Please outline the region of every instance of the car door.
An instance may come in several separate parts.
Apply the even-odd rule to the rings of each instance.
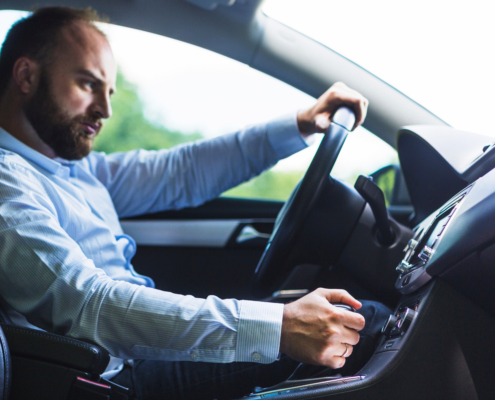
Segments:
[[[284,83],[234,60],[195,46],[161,36],[108,24],[101,24],[111,43],[119,66],[117,92],[112,100],[113,114],[96,140],[95,150],[108,153],[143,148],[151,150],[170,147],[194,140],[208,138],[237,130],[246,125],[271,119],[288,112],[295,116],[296,110],[311,106],[314,101],[312,97]],[[249,283],[269,237],[277,214],[308,166],[317,147],[317,142],[309,148],[280,162],[271,170],[252,180],[197,208],[163,212],[129,218],[121,221],[124,231],[136,240],[138,248],[132,264],[138,273],[151,276],[159,289],[203,297],[212,294],[222,297],[251,298]],[[351,135],[334,170],[334,175],[352,184],[359,173],[369,173],[396,160],[395,151],[365,129],[361,128]],[[1,11],[1,15],[5,34],[9,25],[24,16],[26,12]],[[370,158],[369,145],[379,150],[372,153],[380,156]]]
[[[213,294],[223,298],[230,298],[234,297],[248,299],[252,298],[250,290],[250,281],[256,266],[266,245],[278,212],[284,203],[279,201],[227,198],[220,197],[196,208],[190,208],[177,211],[169,211],[127,219],[121,221],[124,231],[136,240],[138,249],[133,261],[134,268],[139,273],[153,277],[156,285],[160,289],[203,297]]]
[[[108,35],[120,66],[116,95],[113,101],[114,115],[96,142],[96,150],[108,152],[129,150],[135,148],[154,149],[168,147],[192,140],[212,137],[237,130],[246,125],[268,120],[289,112],[294,116],[297,109],[311,106],[315,102],[313,98],[284,83],[243,64],[220,55],[179,41],[126,28],[106,25],[102,27]],[[138,247],[133,263],[136,272],[153,277],[159,289],[203,297],[212,294],[222,297],[251,298],[250,281],[271,232],[277,214],[308,166],[319,143],[315,143],[307,149],[278,163],[273,169],[250,181],[225,193],[220,197],[194,209],[170,210],[151,215],[138,216],[121,221],[124,231],[135,239]],[[397,160],[393,149],[362,127],[351,135],[334,170],[335,176],[352,184],[360,173],[370,173]],[[145,67],[149,71],[144,77],[141,72]],[[160,65],[158,69],[150,69],[149,65]],[[143,42],[150,48],[143,50]],[[370,152],[370,146],[377,151]]]

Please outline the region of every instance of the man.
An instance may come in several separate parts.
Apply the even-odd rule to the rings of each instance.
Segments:
[[[114,356],[105,377],[130,387],[137,398],[224,398],[240,396],[255,385],[268,386],[290,375],[298,362],[341,368],[353,351],[366,321],[361,315],[333,307],[330,303],[345,303],[359,309],[362,305],[345,291],[320,289],[289,305],[219,299],[214,296],[201,299],[154,290],[152,279],[135,274],[130,261],[136,249],[132,239],[124,234],[119,224],[119,217],[199,204],[248,179],[305,146],[303,138],[326,129],[335,107],[345,104],[356,110],[356,127],[365,119],[367,100],[341,83],[333,86],[310,109],[299,112],[296,116],[210,140],[159,152],[136,151],[111,155],[92,153],[93,140],[102,127],[102,120],[111,117],[110,97],[115,90],[116,66],[109,43],[93,23],[92,12],[53,7],[42,9],[13,26],[4,42],[0,56],[0,270],[0,300],[14,322],[97,343]],[[286,354],[275,364],[280,352]]]

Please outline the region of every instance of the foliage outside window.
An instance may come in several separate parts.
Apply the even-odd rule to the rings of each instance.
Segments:
[[[145,115],[145,107],[138,95],[136,86],[129,82],[119,70],[117,77],[117,90],[112,100],[113,116],[106,122],[102,131],[95,141],[94,150],[108,153],[126,151],[140,148],[150,150],[155,150],[172,147],[179,144],[205,138],[201,133],[185,133],[175,130],[170,130],[158,123],[149,121]],[[283,200],[287,199],[297,182],[301,179],[303,171],[268,171],[258,177],[225,193],[226,196],[237,197]]]
[[[140,148],[152,150],[171,147],[182,143],[213,136],[241,128],[245,125],[268,120],[282,114],[313,105],[314,99],[290,86],[243,64],[215,53],[179,41],[145,32],[109,24],[101,24],[111,43],[116,59],[121,67],[117,79],[117,92],[112,100],[113,115],[106,123],[95,143],[95,150],[110,153]],[[363,128],[359,128],[350,135],[332,172],[333,176],[352,184],[359,174],[369,174],[378,169],[397,160],[395,151],[377,137]],[[250,181],[228,191],[223,195],[228,196],[280,200],[286,200],[303,175],[318,146],[314,146],[279,162],[273,169]],[[12,23],[25,16],[25,12],[3,10],[0,14],[0,40],[4,37]]]
[[[159,123],[150,121],[145,115],[145,106],[138,94],[137,87],[126,79],[120,70],[117,77],[117,90],[112,100],[113,116],[106,122],[102,131],[95,141],[95,150],[107,153],[126,151],[139,148],[150,150],[155,150],[172,147],[179,144],[205,138],[200,132],[184,133],[177,130],[168,129]],[[304,173],[305,169],[279,169],[275,168],[243,184],[224,193],[224,196],[279,200],[286,200]],[[363,128],[351,134],[334,169],[333,175],[352,185],[359,174],[369,174],[375,170],[369,170],[369,165],[363,166],[360,162],[360,157],[356,156],[356,147],[367,148],[366,141],[381,141]],[[393,153],[380,162],[388,162],[393,163],[396,159]],[[350,165],[342,160],[355,158],[355,163]],[[316,151],[316,146],[308,151]]]

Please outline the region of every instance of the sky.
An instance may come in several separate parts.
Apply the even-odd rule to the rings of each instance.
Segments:
[[[434,113],[455,128],[495,136],[495,125],[493,121],[495,113],[495,0],[416,0],[412,1],[396,0],[266,0],[264,8],[266,14],[317,40],[355,62],[401,91]]]
[[[345,0],[266,0],[263,10],[270,16],[319,41],[354,61],[394,86],[457,128],[495,136],[495,131],[491,116],[495,107],[495,59],[493,42],[495,26],[492,22],[494,0],[473,0],[469,3],[453,0],[416,0],[412,2],[393,0]],[[296,89],[238,62],[200,48],[156,35],[116,26],[102,26],[109,38],[118,63],[126,78],[135,84],[146,105],[146,116],[169,127],[187,132],[199,131],[208,137],[229,132],[247,125],[271,119],[313,105],[314,99]],[[370,173],[394,160],[394,150],[363,129],[350,136],[335,168],[333,175],[344,178],[357,170]],[[305,168],[316,149],[314,147],[280,163],[276,168],[284,170]],[[0,41],[4,36],[11,24],[22,15],[17,12],[1,11],[0,16]]]

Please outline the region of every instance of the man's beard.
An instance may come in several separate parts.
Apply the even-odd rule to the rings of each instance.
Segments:
[[[50,89],[49,80],[45,70],[41,74],[38,87],[36,92],[25,108],[27,118],[42,141],[50,147],[55,153],[59,157],[69,160],[80,160],[89,154],[93,147],[94,136],[90,136],[86,131],[81,123],[82,121],[102,125],[98,116],[91,116],[87,114],[71,117],[65,113],[57,103]]]

